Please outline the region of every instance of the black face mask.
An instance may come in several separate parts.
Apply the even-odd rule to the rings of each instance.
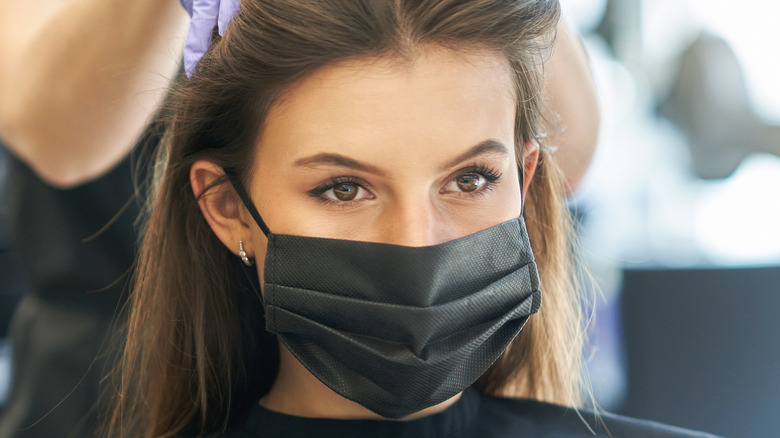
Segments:
[[[524,221],[520,217],[449,242],[426,247],[409,247],[387,244],[274,234],[269,231],[235,174],[228,173],[231,182],[254,219],[268,238],[264,269],[263,298],[268,331],[276,334],[293,355],[316,377],[335,392],[385,417],[400,418],[447,400],[471,385],[499,358],[541,303],[538,275]]]

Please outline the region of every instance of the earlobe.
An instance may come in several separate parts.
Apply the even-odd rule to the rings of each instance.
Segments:
[[[237,196],[233,193],[229,183],[225,179],[224,171],[221,167],[207,160],[198,160],[191,165],[190,172],[190,182],[194,195],[198,200],[199,207],[209,226],[220,241],[234,254],[238,254],[237,241],[242,240],[246,241],[249,234],[249,227],[242,217]]]
[[[522,196],[523,202],[525,202],[527,190],[534,175],[539,160],[540,148],[538,142],[534,139],[525,142],[522,151],[522,162],[521,164],[523,173],[522,190]]]

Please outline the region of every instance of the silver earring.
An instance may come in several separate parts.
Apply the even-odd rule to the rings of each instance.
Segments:
[[[248,266],[252,266],[254,264],[252,260],[247,255],[247,254],[244,249],[243,245],[243,241],[239,240],[239,255],[241,258],[244,264]]]

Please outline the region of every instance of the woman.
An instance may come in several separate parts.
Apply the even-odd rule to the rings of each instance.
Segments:
[[[207,435],[252,436],[499,436],[528,435],[587,436],[591,427],[565,406],[579,406],[580,319],[568,262],[568,226],[561,199],[563,191],[553,155],[539,144],[542,137],[541,62],[560,14],[557,1],[438,0],[422,1],[276,1],[245,0],[222,39],[217,39],[178,92],[168,135],[169,145],[146,229],[129,320],[127,344],[119,370],[120,388],[108,435],[141,436]],[[656,432],[684,436],[684,432],[607,416],[603,422],[623,435]]]

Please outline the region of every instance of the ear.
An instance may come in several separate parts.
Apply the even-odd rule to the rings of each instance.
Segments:
[[[198,160],[191,165],[190,172],[190,181],[193,192],[196,197],[201,211],[209,226],[220,241],[232,252],[237,255],[239,239],[247,243],[250,236],[249,225],[241,213],[238,196],[233,192],[232,188],[225,178],[224,170],[219,166],[207,160]],[[223,180],[222,184],[214,186],[215,182]]]
[[[525,142],[523,146],[522,153],[521,162],[523,174],[522,189],[522,202],[525,203],[527,190],[534,175],[539,159],[540,148],[538,142],[534,139]]]

